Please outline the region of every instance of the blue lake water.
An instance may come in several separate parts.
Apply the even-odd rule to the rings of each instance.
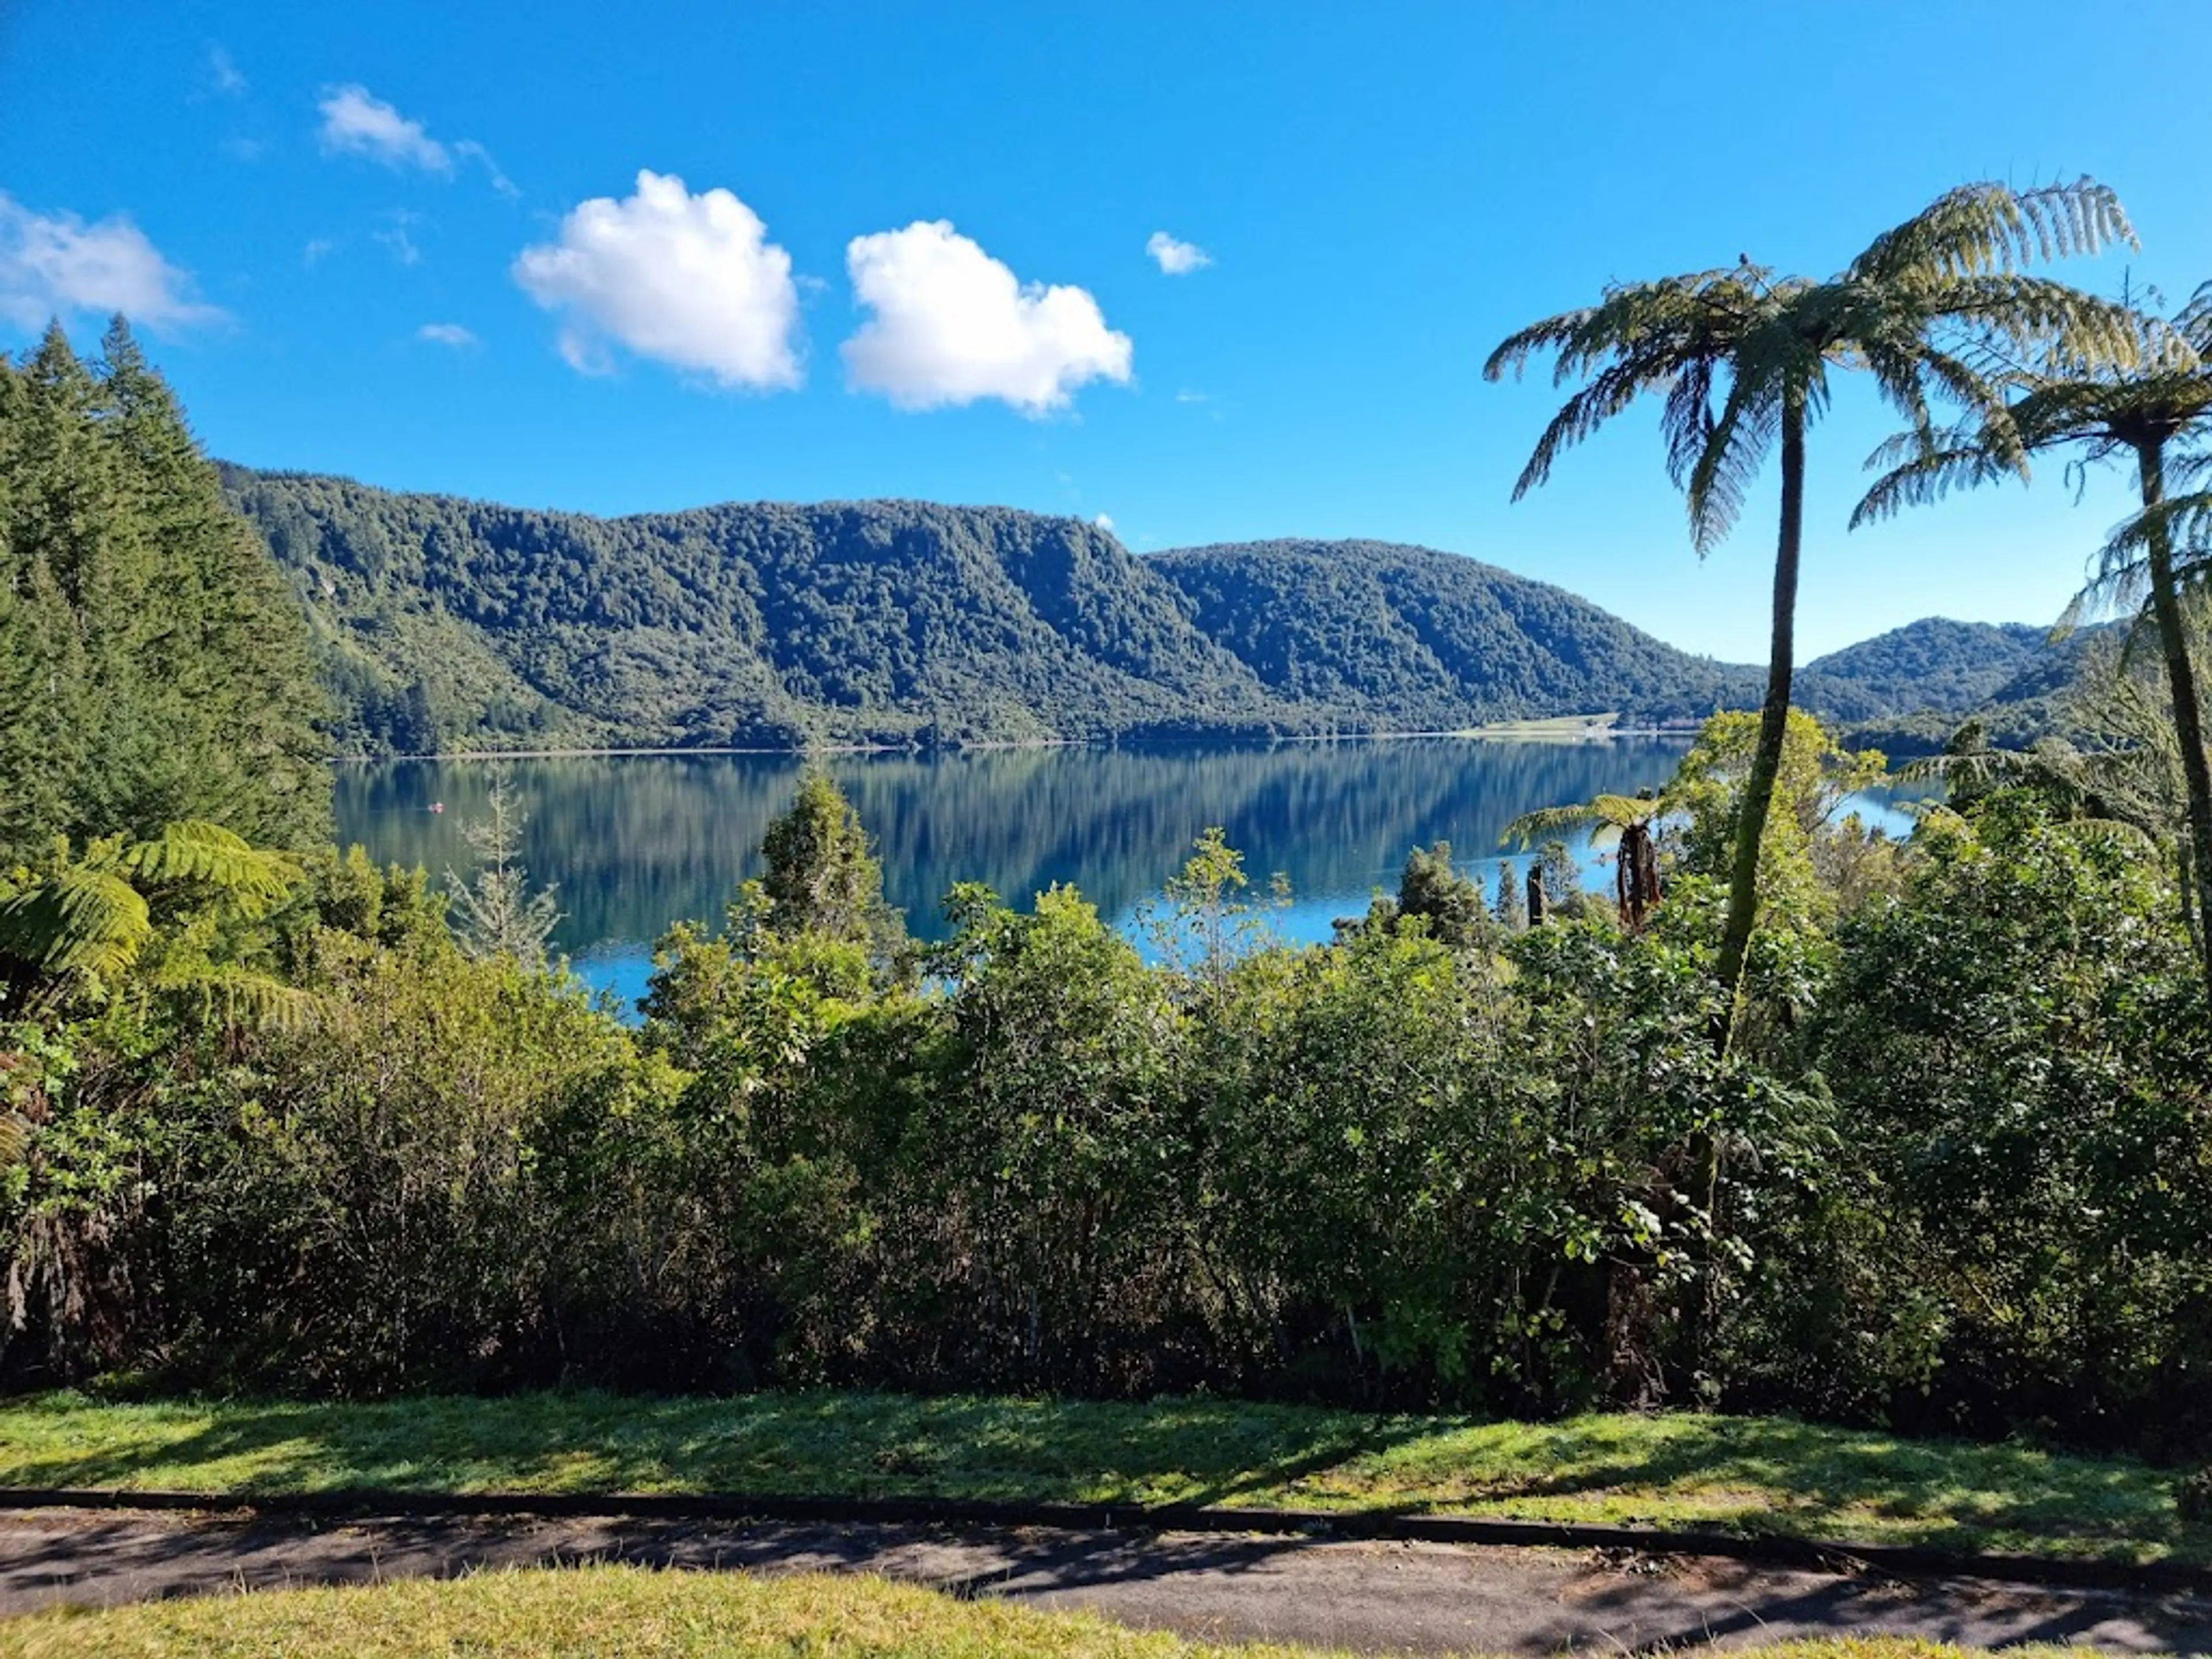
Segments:
[[[1073,884],[1118,924],[1131,928],[1206,828],[1218,825],[1243,854],[1256,892],[1278,872],[1288,878],[1292,902],[1273,917],[1278,932],[1294,941],[1326,939],[1334,918],[1361,913],[1376,888],[1393,890],[1408,851],[1443,840],[1492,883],[1505,824],[1525,811],[1663,783],[1686,746],[1681,739],[1627,738],[1560,743],[1421,738],[1255,745],[1172,745],[1016,750],[925,757],[904,754],[836,756],[826,763],[878,841],[887,894],[923,939],[943,936],[939,902],[957,881],[981,880],[1018,905],[1055,882]],[[738,882],[759,872],[758,847],[769,821],[788,805],[801,763],[786,754],[562,757],[512,763],[512,784],[529,812],[523,851],[533,883],[555,886],[563,915],[555,942],[585,981],[632,1002],[644,989],[653,940],[678,919],[717,923]],[[461,826],[483,813],[488,770],[482,763],[441,760],[343,767],[336,791],[339,836],[384,861],[465,871],[471,861]],[[1608,883],[1609,870],[1591,862],[1587,878]]]

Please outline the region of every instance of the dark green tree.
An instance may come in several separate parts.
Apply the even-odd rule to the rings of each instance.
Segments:
[[[1493,920],[1509,933],[1519,933],[1528,928],[1529,919],[1518,870],[1510,860],[1500,860],[1498,866],[1492,907]]]
[[[57,834],[84,840],[113,833],[144,839],[181,819],[219,823],[258,844],[299,848],[327,835],[330,781],[300,611],[257,537],[224,503],[215,471],[200,453],[173,395],[118,319],[95,366],[81,361],[58,325],[21,361],[0,372],[0,853],[28,857]]]
[[[761,848],[767,869],[757,883],[748,883],[737,909],[753,928],[784,939],[810,933],[866,949],[880,973],[897,977],[911,953],[902,915],[883,897],[881,866],[856,811],[826,771],[817,766],[804,775],[789,808],[768,826]]]
[[[1478,882],[1454,866],[1449,843],[1440,840],[1431,849],[1413,849],[1402,871],[1397,903],[1400,915],[1426,919],[1431,937],[1457,950],[1487,945],[1495,929]]]
[[[2131,361],[2136,341],[2112,308],[2055,281],[2021,275],[2018,267],[2039,256],[2092,252],[2133,234],[2112,192],[2088,180],[2025,191],[1988,182],[1960,187],[1874,241],[1842,272],[1824,281],[1784,275],[1741,258],[1735,267],[1608,287],[1596,305],[1558,314],[1510,336],[1490,356],[1484,373],[1493,380],[1542,352],[1554,355],[1556,383],[1585,380],[1547,427],[1514,488],[1516,499],[1546,481],[1559,455],[1647,395],[1661,398],[1668,473],[1686,495],[1693,545],[1702,556],[1732,529],[1766,456],[1779,448],[1781,495],[1768,675],[1759,744],[1747,781],[1718,968],[1725,1000],[1717,1036],[1725,1049],[1740,1012],[1745,960],[1756,916],[1759,851],[1782,754],[1795,665],[1794,618],[1802,541],[1807,430],[1829,406],[1832,372],[1862,369],[1933,447],[1936,396],[1965,404],[2022,465],[2024,454],[2006,419],[2003,377],[1983,368],[1980,347],[2036,351],[2057,343],[2081,362]]]

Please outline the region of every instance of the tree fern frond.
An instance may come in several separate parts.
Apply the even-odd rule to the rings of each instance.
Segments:
[[[2212,358],[2212,281],[2198,286],[2189,301],[2172,319],[2174,331],[2199,357]]]
[[[1890,518],[1905,507],[1933,504],[1954,491],[1969,489],[2013,471],[1977,447],[1957,447],[1935,451],[1892,468],[1867,491],[1848,520],[1851,529]]]
[[[1624,828],[1635,823],[1647,822],[1663,814],[1667,804],[1660,798],[1653,796],[1627,796],[1616,793],[1602,793],[1594,797],[1591,805],[1604,822],[1617,828]]]
[[[1739,377],[1686,478],[1677,478],[1684,491],[1694,549],[1702,557],[1719,544],[1735,526],[1759,470],[1779,431],[1782,410],[1781,390],[1770,381],[1756,384]]]
[[[325,1007],[324,1000],[314,994],[234,963],[215,963],[198,959],[166,962],[151,976],[148,989],[195,1004],[204,1016],[219,1015],[227,1024],[250,1024],[276,1030],[297,1030],[320,1019]]]
[[[41,879],[0,903],[0,952],[50,974],[82,972],[109,979],[128,969],[153,933],[147,902],[128,882],[112,872],[77,866]]]
[[[264,906],[284,897],[301,877],[298,866],[282,854],[255,848],[228,828],[200,821],[184,821],[167,825],[159,837],[126,848],[119,860],[124,867],[150,884],[190,883],[213,889],[246,907]]]
[[[2020,191],[1992,180],[1969,184],[1948,191],[1921,212],[1881,235],[1853,261],[1847,273],[1852,279],[1883,283],[1933,283],[2009,270],[2035,260],[2093,253],[2113,245],[2136,246],[2135,234],[2114,191],[2086,176],[2074,183]]]
[[[1544,483],[1560,454],[1595,433],[1605,422],[1630,407],[1652,380],[1639,364],[1628,364],[1606,369],[1570,398],[1543,431],[1515,485],[1511,498],[1517,501]]]
[[[1664,798],[1601,793],[1590,801],[1540,809],[1521,815],[1505,827],[1499,845],[1516,844],[1524,851],[1539,838],[1586,829],[1615,838],[1629,826],[1652,822],[1669,809]]]
[[[1599,820],[1599,814],[1592,803],[1579,803],[1535,810],[1516,817],[1505,828],[1498,842],[1501,846],[1517,844],[1524,852],[1539,838],[1586,829]]]
[[[2212,492],[2194,491],[2173,496],[2136,514],[2118,525],[2093,557],[2093,574],[2066,613],[2071,621],[2139,610],[2148,592],[2150,550],[2155,536],[2166,538],[2177,580],[2187,586],[2212,580]]]

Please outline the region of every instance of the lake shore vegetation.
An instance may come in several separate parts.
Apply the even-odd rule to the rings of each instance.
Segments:
[[[1490,894],[1445,845],[1412,849],[1398,889],[1311,946],[1274,935],[1275,894],[1217,830],[1201,836],[1136,941],[1069,886],[1010,896],[956,882],[931,945],[884,898],[869,823],[818,774],[761,839],[765,872],[717,917],[672,918],[635,1028],[544,956],[552,913],[516,851],[522,786],[446,884],[327,844],[328,774],[315,759],[314,638],[122,330],[89,368],[56,335],[0,378],[0,602],[36,672],[0,667],[0,1385],[14,1392],[359,1401],[656,1395],[816,1397],[1254,1401],[1364,1414],[1321,1424],[1449,1414],[1462,1470],[1480,1465],[1479,1424],[1619,1424],[1613,1413],[1673,1411],[1689,1461],[1785,1416],[1872,1433],[2121,1451],[2180,1472],[2111,1476],[2146,1506],[2129,1537],[2194,1548],[2212,1427],[2212,1032],[2183,844],[2196,796],[2170,676],[2103,654],[2069,693],[2087,747],[2018,755],[1959,734],[1948,796],[1892,838],[1850,811],[1887,767],[1796,707],[1713,714],[1663,788],[1532,817],[1538,834],[1583,813],[1612,824],[1632,862],[1595,893],[1564,842],[1543,846],[1521,890]],[[1204,679],[1228,659],[1184,649],[1175,599],[1146,586],[1160,653]],[[1814,395],[1814,372],[1789,353],[1749,420]],[[1076,585],[1099,547],[1023,543]],[[2164,517],[2173,571],[2203,568],[2189,517]],[[2203,595],[2176,579],[2184,641],[2203,627]]]

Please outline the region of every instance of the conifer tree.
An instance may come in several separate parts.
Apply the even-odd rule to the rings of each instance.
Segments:
[[[299,848],[327,834],[330,785],[303,622],[257,535],[228,507],[172,393],[118,319],[96,371],[78,357],[58,325],[19,362],[0,367],[0,858],[32,857],[55,836],[152,836],[176,820],[218,822],[258,844]]]
[[[801,779],[790,807],[768,827],[761,849],[767,867],[761,879],[745,884],[732,915],[741,933],[789,939],[809,933],[865,949],[880,979],[903,977],[911,952],[902,915],[883,897],[881,867],[857,812],[826,771],[811,765]]]
[[[1524,932],[1529,925],[1528,913],[1516,866],[1509,860],[1500,860],[1492,902],[1492,915],[1497,922],[1510,932]]]
[[[463,836],[477,855],[477,868],[465,880],[449,868],[445,875],[456,940],[468,955],[482,958],[508,956],[532,970],[544,966],[550,939],[561,916],[552,889],[532,890],[521,854],[521,836],[528,814],[513,789],[511,771],[502,764],[491,769],[487,816],[464,827]]]

